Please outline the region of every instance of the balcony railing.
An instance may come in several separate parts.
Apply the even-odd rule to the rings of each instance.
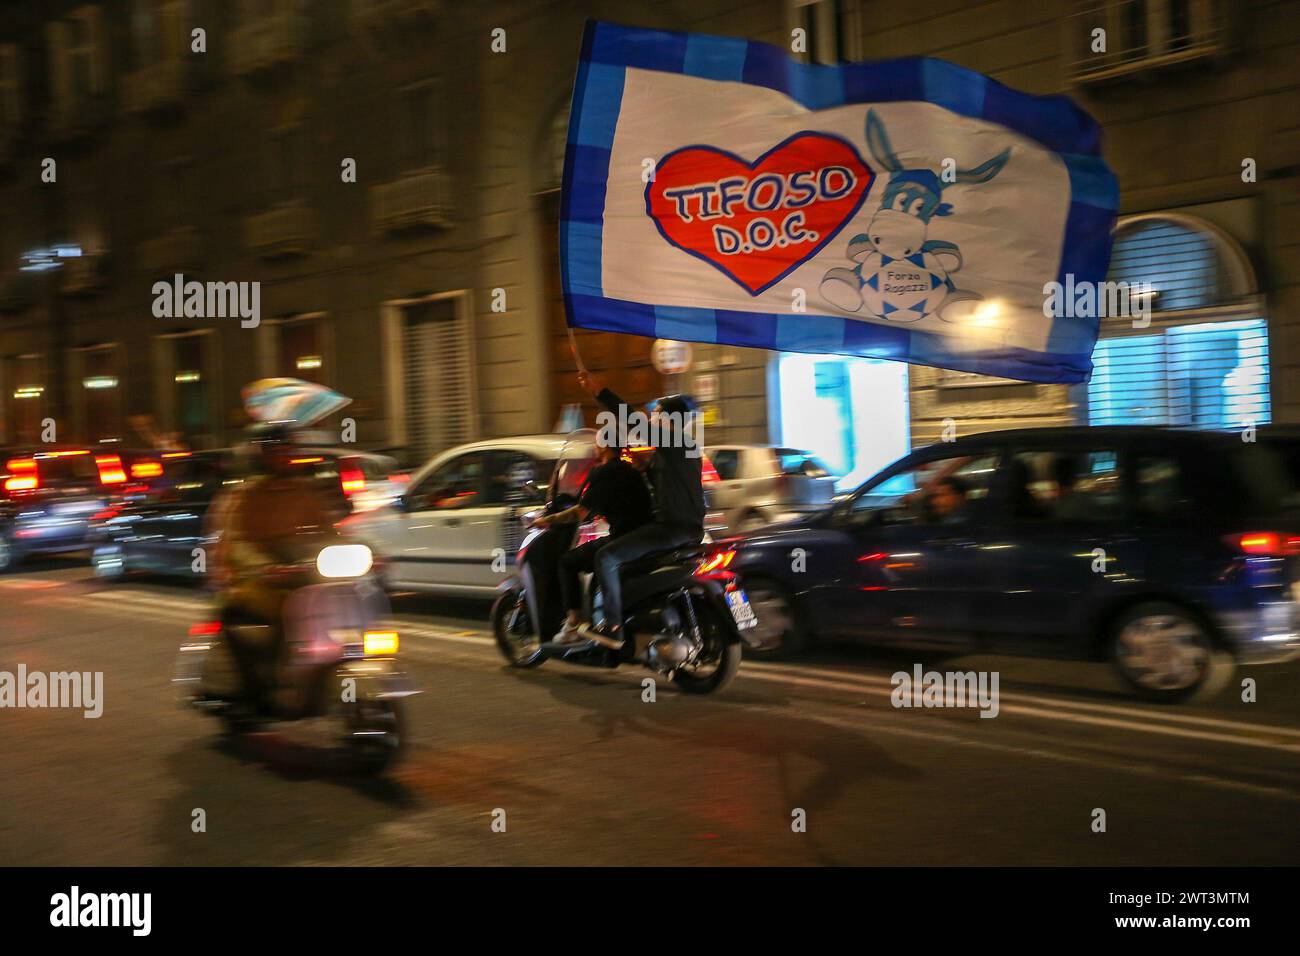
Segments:
[[[434,166],[412,172],[392,181],[371,187],[372,224],[377,233],[401,231],[416,228],[445,228],[451,226],[451,185],[449,175],[440,167]]]
[[[362,26],[383,26],[412,24],[424,20],[431,21],[439,13],[442,6],[442,0],[354,0],[352,7],[353,15]]]
[[[145,113],[158,111],[174,107],[180,103],[185,93],[185,62],[179,58],[171,57],[137,69],[125,77],[123,93],[124,108],[131,113]]]
[[[1220,0],[1191,0],[1183,20],[1171,20],[1165,4],[1148,4],[1141,0],[1079,0],[1080,8],[1073,16],[1072,30],[1078,51],[1070,70],[1074,81],[1081,84],[1101,83],[1137,74],[1147,74],[1193,62],[1218,60],[1229,54],[1230,38],[1224,27]]]
[[[251,215],[245,218],[245,239],[249,250],[259,257],[268,258],[305,254],[314,242],[316,230],[314,213],[304,202],[289,202],[277,206],[265,212]]]
[[[91,135],[107,121],[109,115],[108,104],[104,97],[98,94],[89,94],[68,98],[53,105],[50,114],[50,129],[52,137],[57,141],[70,141]]]
[[[253,74],[300,59],[305,52],[308,22],[304,16],[292,13],[274,13],[252,19],[236,28],[231,37],[229,67],[237,75]]]
[[[34,284],[31,274],[17,271],[13,271],[0,276],[0,312],[13,312],[20,311],[30,306],[34,300]]]
[[[63,273],[60,288],[64,295],[84,295],[97,291],[105,286],[107,276],[105,256],[101,253],[77,256],[65,259],[62,267]]]
[[[141,242],[137,249],[137,265],[140,270],[152,277],[165,278],[177,273],[197,271],[200,265],[199,233],[195,227],[177,227],[158,237]]]

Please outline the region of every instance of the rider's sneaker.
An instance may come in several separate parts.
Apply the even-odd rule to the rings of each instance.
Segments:
[[[587,641],[579,632],[579,627],[566,621],[561,629],[553,638],[552,643],[563,646],[569,646],[583,643]]]
[[[595,642],[612,650],[618,650],[622,648],[624,643],[620,631],[611,630],[603,620],[600,624],[596,625],[585,623],[578,628],[578,632],[584,638]]]

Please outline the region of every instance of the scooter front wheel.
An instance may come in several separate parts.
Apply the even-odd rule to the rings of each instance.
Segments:
[[[541,643],[534,629],[528,610],[525,590],[517,585],[502,593],[493,604],[490,616],[491,627],[497,647],[511,666],[521,668],[536,667],[545,661],[540,648]]]

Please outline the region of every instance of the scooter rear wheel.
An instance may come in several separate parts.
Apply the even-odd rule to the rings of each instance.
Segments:
[[[700,653],[697,667],[682,667],[675,672],[674,682],[684,693],[707,694],[723,689],[735,676],[741,663],[742,647],[739,642],[727,642],[724,637],[728,624],[720,619],[720,612],[713,604],[703,601],[696,601],[694,607],[704,638],[704,646]]]
[[[350,728],[352,732],[350,739],[354,764],[359,771],[366,774],[377,775],[389,769],[398,761],[405,749],[405,712],[397,700],[364,700],[352,705],[354,710]],[[367,737],[367,732],[373,733],[374,737]]]

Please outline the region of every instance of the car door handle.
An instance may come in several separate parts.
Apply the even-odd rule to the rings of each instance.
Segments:
[[[443,526],[449,528],[455,528],[461,526],[461,519],[457,518],[445,518],[443,521]]]

